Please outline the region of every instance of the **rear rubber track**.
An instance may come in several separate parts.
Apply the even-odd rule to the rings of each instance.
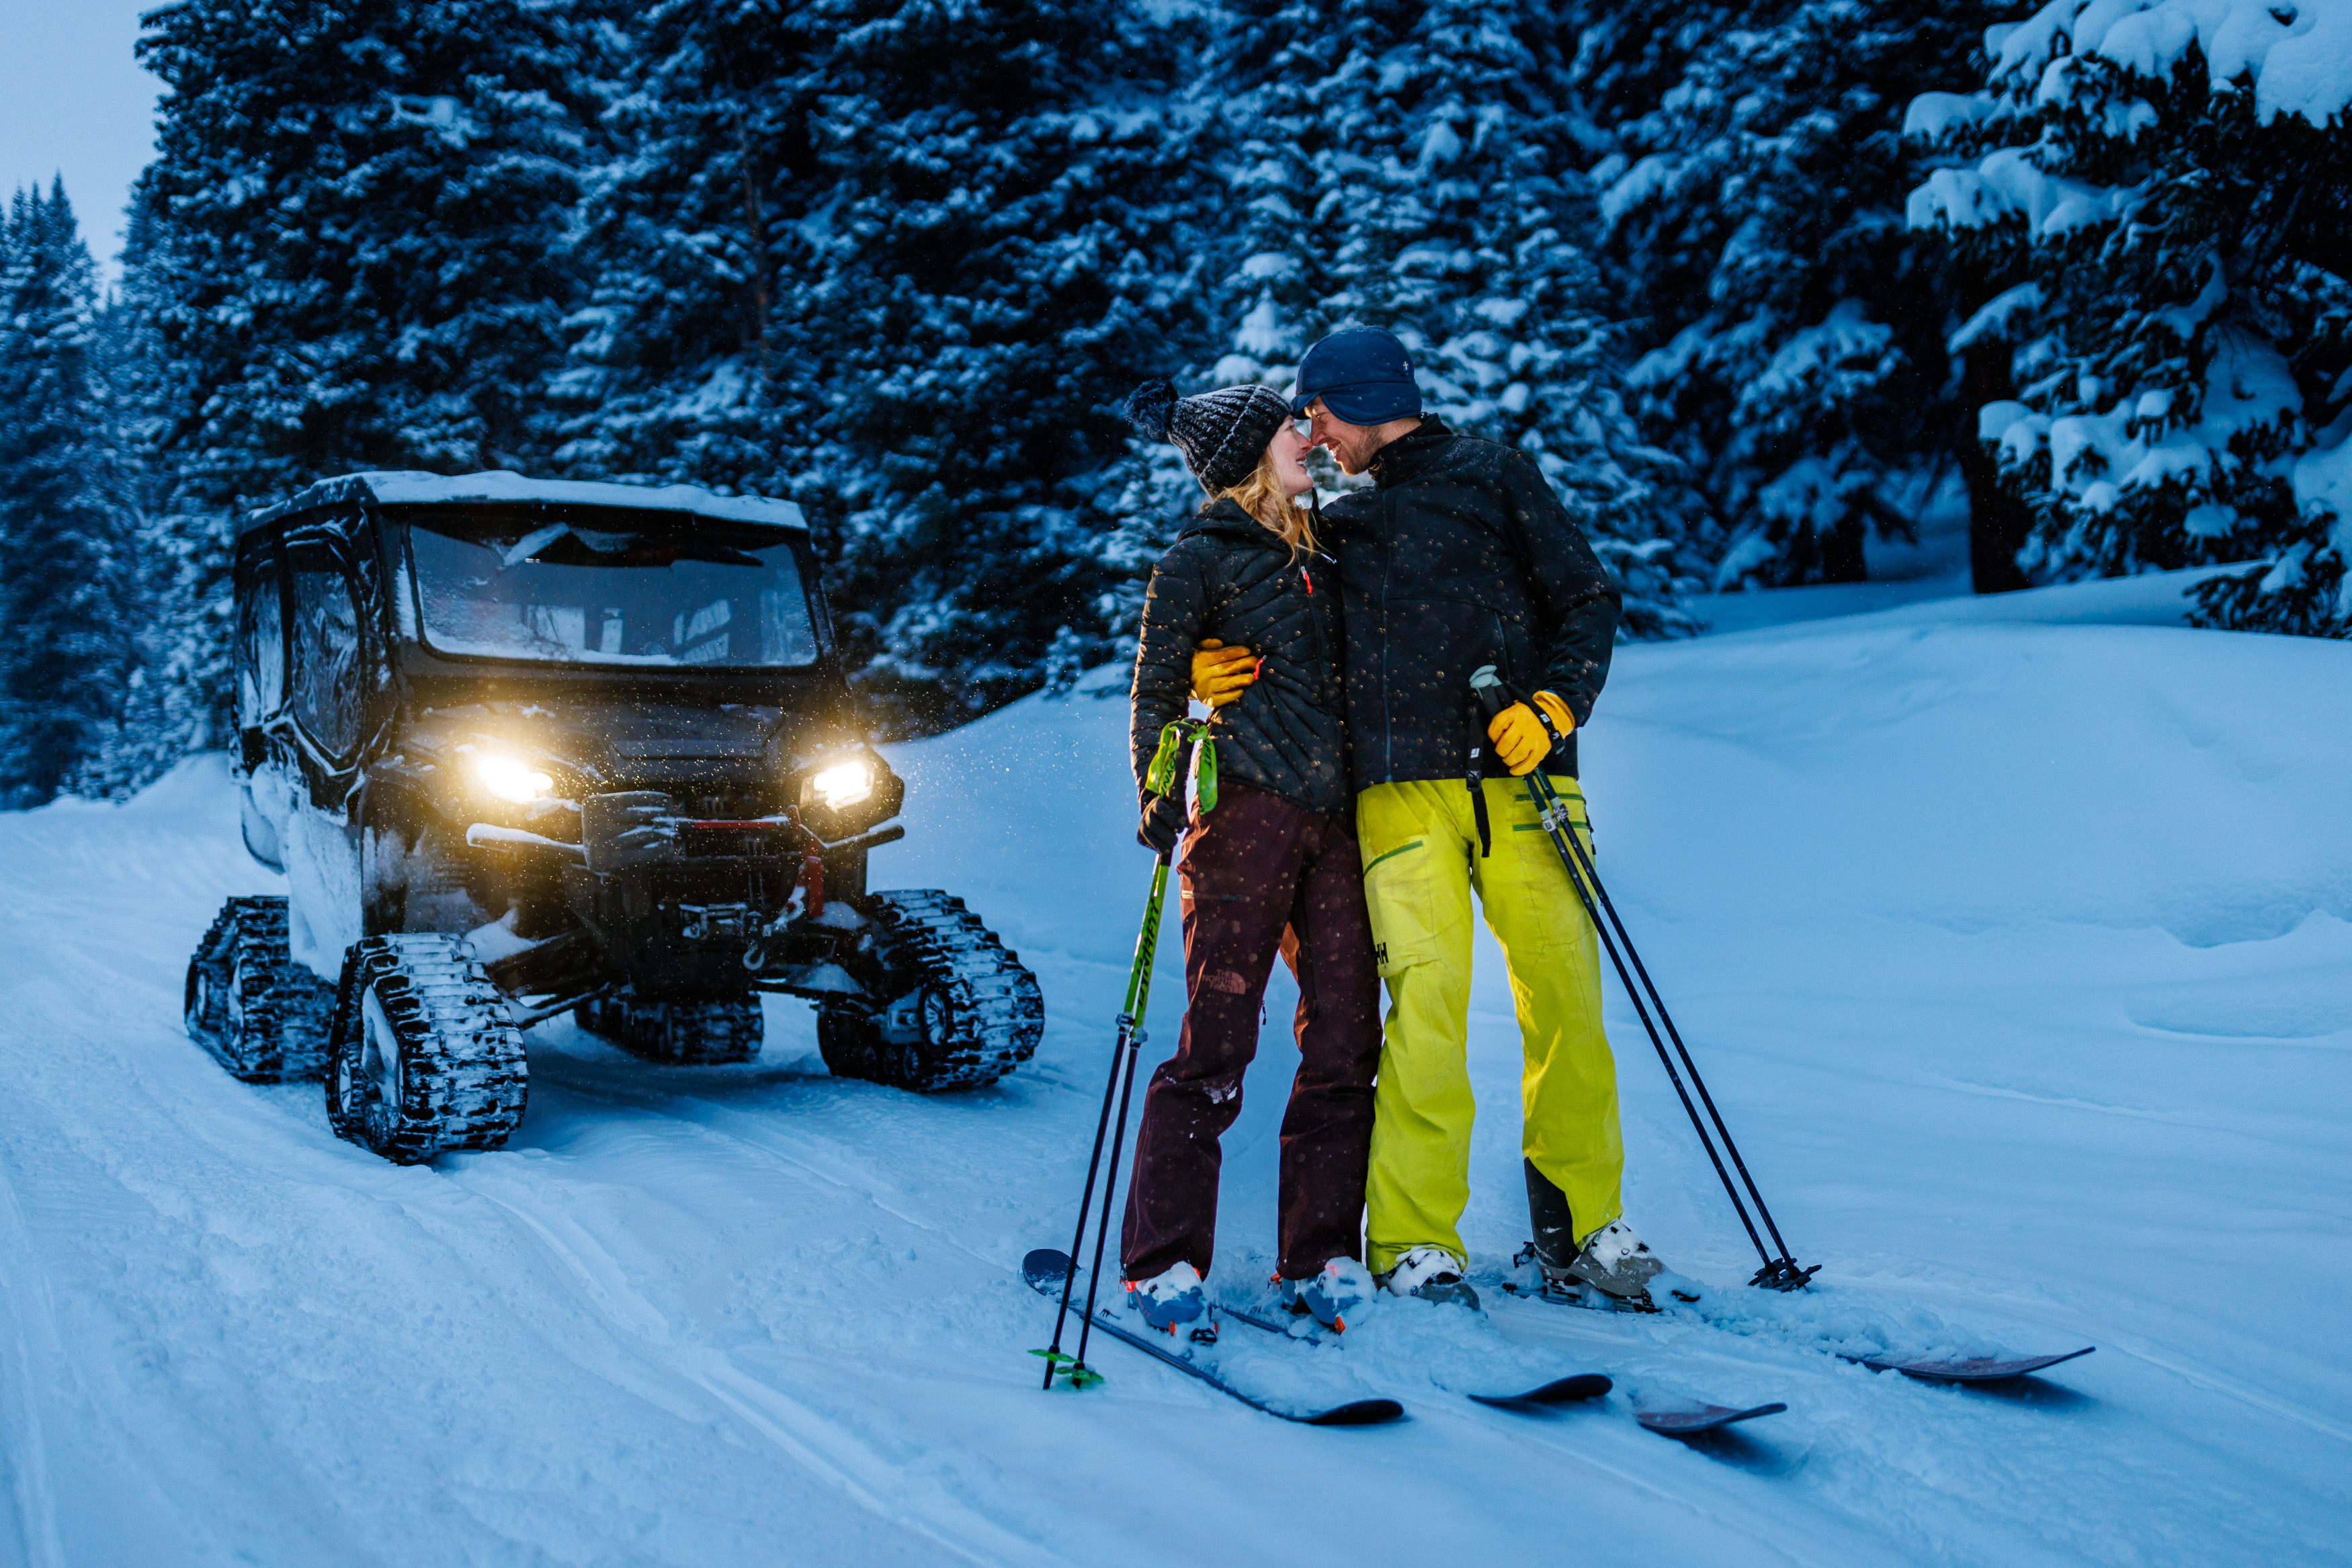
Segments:
[[[326,1068],[334,989],[289,956],[288,902],[282,895],[228,898],[192,957],[186,980],[186,1012],[189,1033],[235,1077],[251,1083],[274,1083],[318,1077]]]
[[[669,1002],[620,996],[583,1003],[573,1012],[578,1025],[648,1061],[671,1065],[722,1065],[747,1062],[758,1057],[763,1040],[763,1018],[757,997]]]

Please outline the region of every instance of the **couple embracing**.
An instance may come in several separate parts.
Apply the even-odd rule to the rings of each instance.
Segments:
[[[1152,1074],[1139,1129],[1120,1252],[1129,1303],[1151,1326],[1172,1333],[1206,1316],[1223,1134],[1239,1113],[1243,1076],[1256,1049],[1261,1000],[1277,951],[1297,977],[1299,1061],[1280,1135],[1277,1286],[1287,1306],[1340,1330],[1381,1291],[1476,1309],[1457,1225],[1467,1202],[1473,1100],[1466,1062],[1472,892],[1507,957],[1523,1046],[1524,1167],[1539,1263],[1557,1285],[1643,1302],[1661,1263],[1621,1220],[1622,1146],[1613,1061],[1601,1028],[1597,941],[1523,779],[1539,765],[1553,779],[1590,848],[1573,743],[1607,676],[1620,606],[1618,591],[1528,455],[1425,418],[1402,342],[1376,329],[1347,328],[1318,342],[1302,360],[1293,397],[1254,384],[1179,399],[1165,382],[1141,388],[1127,407],[1149,436],[1177,444],[1207,497],[1154,570],[1144,608],[1130,706],[1144,842],[1164,852],[1179,842],[1188,1007],[1177,1051]],[[1221,788],[1213,810],[1188,813],[1182,782],[1157,796],[1145,783],[1161,730],[1196,694],[1212,706]],[[1373,484],[1318,510],[1304,457],[1315,444]],[[1480,665],[1496,665],[1517,700],[1488,722],[1467,682]],[[1555,747],[1531,705],[1539,705],[1564,743]]]

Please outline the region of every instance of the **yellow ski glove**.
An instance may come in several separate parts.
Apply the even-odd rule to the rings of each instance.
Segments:
[[[1496,755],[1514,778],[1531,772],[1550,752],[1551,743],[1534,710],[1526,703],[1515,703],[1490,720],[1487,734]],[[1564,738],[1574,732],[1575,719],[1560,699],[1549,691],[1534,693],[1534,699]]]
[[[1257,677],[1258,659],[1247,647],[1225,647],[1219,640],[1202,640],[1192,661],[1192,695],[1215,708],[1236,702]]]

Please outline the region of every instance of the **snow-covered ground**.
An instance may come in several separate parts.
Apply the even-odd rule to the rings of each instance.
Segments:
[[[994,1092],[929,1100],[826,1076],[798,1004],[774,1005],[766,1055],[746,1069],[655,1070],[556,1022],[533,1031],[530,1115],[510,1149],[397,1170],[329,1134],[316,1086],[241,1087],[181,1035],[181,969],[221,897],[275,886],[241,852],[223,766],[199,759],[124,808],[67,802],[0,822],[0,1563],[98,1564],[1424,1562],[2136,1563],[2352,1562],[2352,646],[2132,624],[2064,624],[2063,600],[2040,622],[1893,612],[1623,651],[1584,750],[1603,869],[1801,1259],[1826,1266],[1807,1299],[1738,1290],[1753,1262],[1622,997],[1612,1003],[1626,1096],[1630,1217],[1677,1269],[1715,1283],[1749,1332],[1515,1302],[1493,1281],[1525,1235],[1507,989],[1483,936],[1472,1054],[1484,1105],[1467,1234],[1493,1309],[1487,1326],[1414,1303],[1381,1309],[1339,1350],[1226,1343],[1237,1374],[1325,1394],[1391,1393],[1412,1416],[1391,1427],[1325,1431],[1276,1423],[1108,1343],[1097,1390],[1036,1390],[1049,1311],[1015,1276],[1028,1248],[1065,1245],[1150,862],[1129,841],[1119,701],[1034,700],[897,756],[909,778],[909,839],[877,857],[877,883],[961,892],[1039,970],[1052,1018],[1038,1060]],[[1244,1291],[1265,1271],[1289,992],[1277,977],[1265,1049],[1229,1149],[1219,1286]],[[2035,1384],[1967,1391],[1874,1374],[1822,1354],[1823,1345],[2100,1350]],[[1626,1416],[1626,1389],[1788,1402],[1790,1411],[1692,1447],[1642,1433]],[[1608,1404],[1520,1416],[1473,1406],[1460,1392],[1583,1367],[1620,1378]],[[1181,991],[1172,937],[1161,955],[1152,1053],[1173,1044]]]

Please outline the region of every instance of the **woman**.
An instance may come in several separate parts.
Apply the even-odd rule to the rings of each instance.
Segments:
[[[1177,1052],[1153,1073],[1145,1100],[1121,1240],[1129,1301],[1150,1325],[1170,1333],[1206,1312],[1202,1280],[1213,1260],[1221,1135],[1239,1113],[1244,1074],[1255,1051],[1263,992],[1277,950],[1289,961],[1301,990],[1295,1028],[1301,1054],[1280,1136],[1278,1281],[1286,1303],[1339,1329],[1372,1287],[1358,1254],[1376,1072],[1381,1044],[1373,957],[1344,742],[1339,604],[1299,497],[1313,487],[1303,461],[1309,445],[1280,394],[1264,386],[1234,387],[1180,400],[1164,381],[1138,390],[1126,410],[1150,438],[1175,443],[1208,497],[1154,570],[1145,602],[1131,700],[1131,747],[1144,814],[1139,838],[1164,853],[1184,837],[1180,867],[1188,1004]],[[1187,816],[1182,782],[1155,797],[1145,781],[1163,726],[1184,716],[1199,643],[1254,650],[1256,679],[1212,690],[1219,794],[1213,811]]]

